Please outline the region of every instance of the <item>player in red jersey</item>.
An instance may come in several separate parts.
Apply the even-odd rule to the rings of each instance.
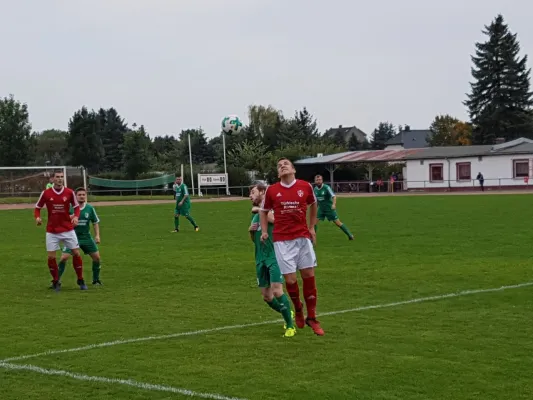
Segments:
[[[313,188],[308,182],[296,179],[294,166],[290,160],[283,158],[276,163],[280,182],[268,187],[261,207],[261,219],[262,239],[268,240],[268,212],[273,209],[275,218],[273,238],[275,253],[281,271],[284,276],[287,290],[295,308],[295,321],[298,328],[304,328],[306,323],[319,336],[324,335],[324,331],[316,317],[317,291],[315,281],[314,269],[317,265],[316,255],[313,246],[316,240],[315,227],[317,223],[317,204]],[[299,270],[303,281],[303,291],[307,312],[307,318],[304,318],[303,307],[300,297],[297,275]],[[308,224],[307,220],[307,208],[310,208]]]
[[[80,214],[80,209],[76,196],[72,190],[64,186],[64,175],[62,171],[58,171],[54,173],[54,183],[53,187],[47,189],[42,192],[38,201],[35,206],[34,215],[36,223],[39,227],[42,223],[41,214],[41,209],[46,206],[48,213],[48,218],[46,230],[46,246],[48,254],[48,266],[53,279],[52,286],[56,291],[60,290],[61,284],[59,280],[56,253],[60,248],[60,243],[72,251],[74,268],[77,275],[77,282],[81,290],[87,290],[83,277],[83,265],[77,237],[73,228],[77,225]],[[70,208],[71,204],[74,210],[74,215],[70,215]]]

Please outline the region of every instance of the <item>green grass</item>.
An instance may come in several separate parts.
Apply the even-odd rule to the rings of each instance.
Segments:
[[[173,200],[172,195],[130,195],[118,196],[96,195],[89,195],[89,201],[93,202],[108,201],[126,201],[149,200]],[[31,204],[35,203],[38,199],[40,195],[32,195],[27,197],[0,197],[0,204]],[[210,195],[204,195],[202,198],[204,199],[218,197]],[[196,198],[198,196],[191,196],[192,198]]]
[[[321,317],[326,336],[316,338],[307,327],[291,339],[283,339],[281,323],[52,355],[17,362],[89,375],[127,379],[249,399],[362,399],[367,400],[488,399],[530,399],[533,392],[533,305],[532,286],[515,289]],[[63,291],[57,295],[48,289],[49,277],[45,263],[44,230],[34,226],[30,210],[0,211],[0,236],[2,289],[0,293],[0,359],[127,338],[166,334],[277,319],[277,315],[264,304],[255,285],[253,250],[247,234],[250,215],[248,202],[194,204],[192,212],[202,229],[196,234],[184,220],[180,234],[171,234],[173,209],[167,205],[104,207],[97,209],[102,222],[103,288],[81,292],[76,289],[75,277],[70,264],[64,277]],[[532,197],[521,195],[479,196],[433,196],[339,199],[339,216],[356,234],[356,242],[349,242],[332,224],[321,224],[318,234],[318,308],[323,312],[394,302],[470,289],[484,289],[533,281]],[[66,377],[47,376],[32,372],[9,371],[0,367],[1,399],[83,399],[89,396],[99,400],[132,399],[185,399],[182,395],[131,388],[116,384],[83,382]],[[90,265],[86,257],[86,277],[90,277]]]

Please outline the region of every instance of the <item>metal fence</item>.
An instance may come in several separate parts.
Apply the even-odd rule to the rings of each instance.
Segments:
[[[372,182],[366,181],[342,181],[333,183],[332,188],[336,193],[366,193],[389,192],[422,191],[468,191],[481,190],[480,183],[476,180],[459,181],[455,180],[433,181],[402,181],[393,182],[387,181],[376,181]],[[167,188],[137,189],[102,189],[97,190],[89,188],[89,195],[98,197],[117,196],[126,198],[131,196],[152,198],[173,198],[174,194],[171,187]],[[484,190],[533,189],[533,184],[526,178],[490,178],[484,180]],[[0,192],[0,198],[39,198],[40,192],[35,191],[22,191],[12,190],[8,192]],[[226,197],[226,187],[202,187],[202,193],[204,197]],[[229,188],[230,196],[245,197],[249,196],[249,186],[234,186]]]

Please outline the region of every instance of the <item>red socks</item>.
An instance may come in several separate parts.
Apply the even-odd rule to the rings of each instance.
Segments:
[[[286,283],[286,288],[289,295],[294,305],[296,312],[302,311],[303,305],[300,300],[299,291],[299,287],[297,282],[296,282],[292,284]]]
[[[59,279],[58,267],[56,258],[48,258],[48,266],[50,273],[52,276],[54,282],[58,281]]]
[[[78,255],[76,256],[77,255],[73,256],[73,264],[77,277],[78,280],[83,280],[83,262],[81,256]]]
[[[303,292],[307,310],[308,318],[315,319],[316,317],[317,292],[315,281],[315,277],[313,275],[312,277],[304,278],[303,281]]]

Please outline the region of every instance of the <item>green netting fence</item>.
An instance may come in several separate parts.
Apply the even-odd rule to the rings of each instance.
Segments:
[[[89,177],[89,185],[93,186],[116,189],[128,189],[151,188],[164,186],[174,182],[176,177],[175,174],[170,175],[164,175],[148,179],[138,180],[119,180],[109,179],[94,177]]]

